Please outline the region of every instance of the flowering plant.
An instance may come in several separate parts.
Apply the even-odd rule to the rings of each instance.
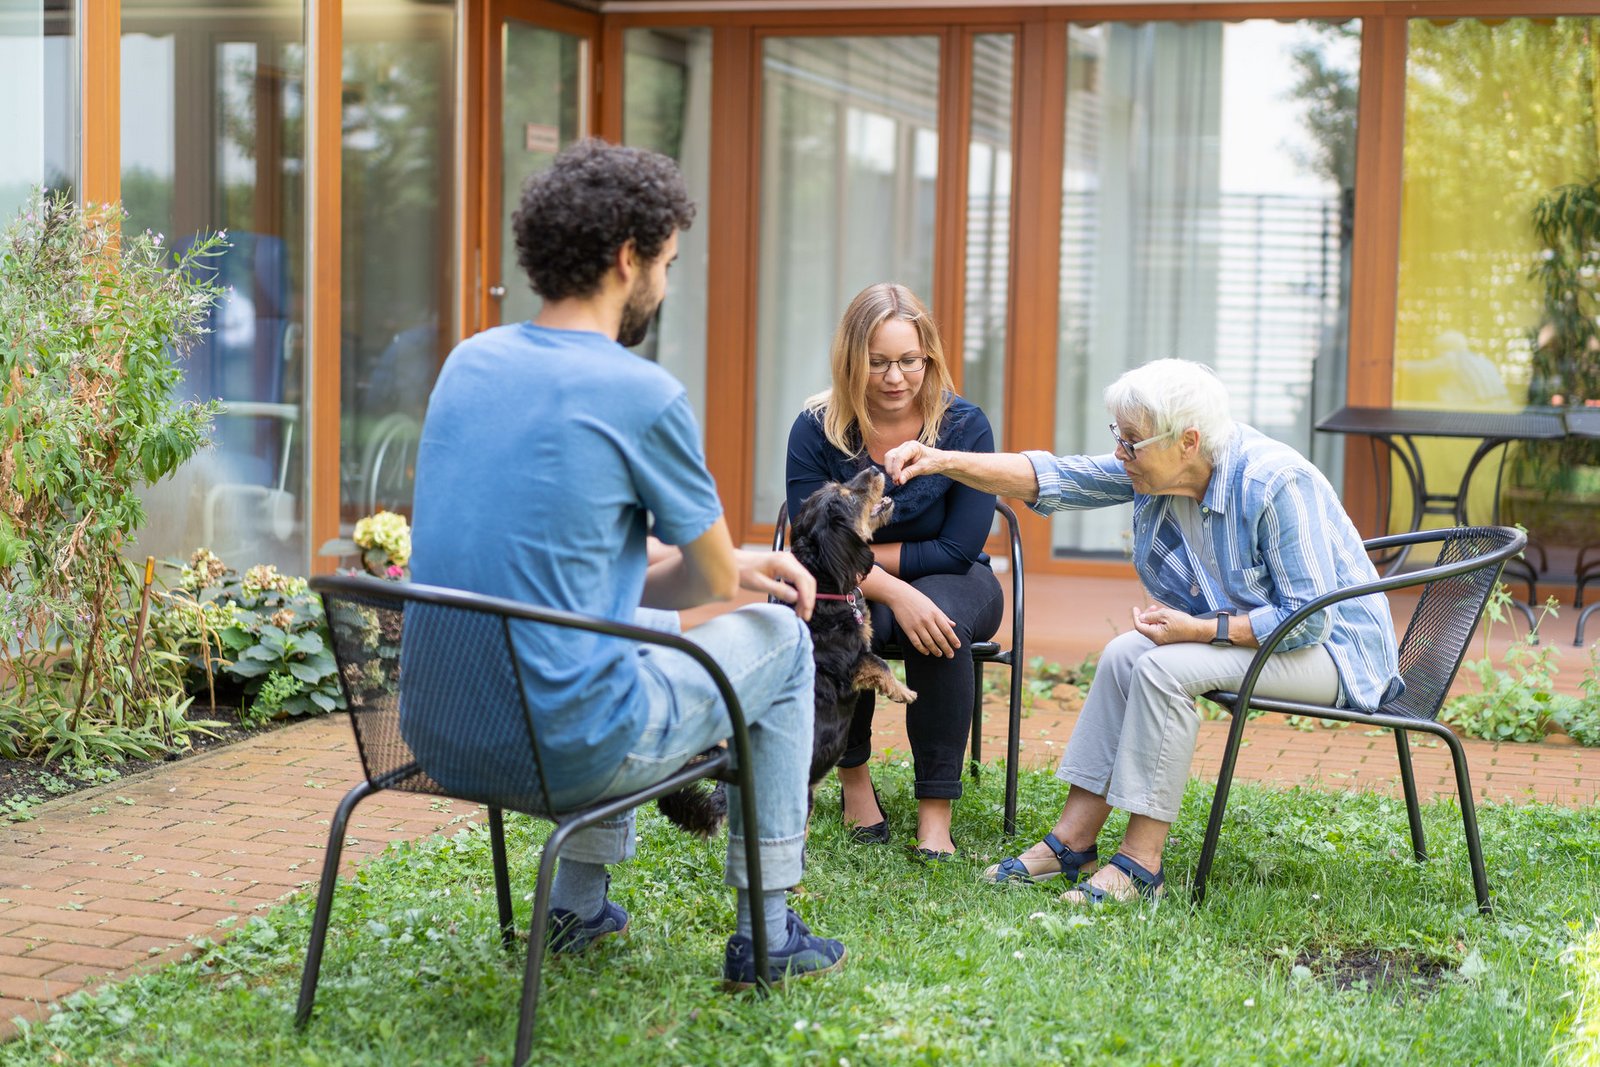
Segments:
[[[357,522],[353,534],[353,541],[362,551],[362,563],[369,573],[395,580],[404,578],[411,551],[411,541],[409,525],[403,516],[389,511],[380,511]]]

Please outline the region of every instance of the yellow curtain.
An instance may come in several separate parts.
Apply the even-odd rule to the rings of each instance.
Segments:
[[[1420,18],[1409,23],[1394,386],[1394,406],[1475,410],[1520,409],[1527,401],[1532,338],[1540,325],[1542,298],[1530,273],[1540,253],[1530,218],[1535,203],[1558,185],[1589,181],[1600,169],[1596,117],[1600,102],[1595,59],[1600,18],[1527,19],[1485,21],[1462,19],[1440,24]],[[1430,490],[1448,491],[1458,484],[1476,441],[1423,441]],[[1493,509],[1493,463],[1475,475],[1468,516],[1485,522]],[[1403,529],[1409,520],[1409,500],[1397,500],[1391,524]]]

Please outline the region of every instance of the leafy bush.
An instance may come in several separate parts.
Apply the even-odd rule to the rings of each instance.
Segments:
[[[308,588],[305,579],[280,575],[275,567],[260,565],[239,575],[208,550],[200,548],[181,572],[177,588],[163,595],[154,627],[185,655],[192,689],[207,688],[214,706],[217,675],[240,684],[245,698],[243,718],[248,722],[320,713],[345,707],[320,601]]]
[[[1463,665],[1477,675],[1483,689],[1447,700],[1440,713],[1439,720],[1456,727],[1467,735],[1491,740],[1528,742],[1542,740],[1561,700],[1553,695],[1553,680],[1557,670],[1554,647],[1534,645],[1528,633],[1518,638],[1506,650],[1504,671],[1495,666],[1488,653],[1488,640],[1493,625],[1508,621],[1511,592],[1501,583],[1485,605],[1482,627],[1484,646],[1482,658],[1465,661]],[[1558,603],[1552,598],[1545,603],[1539,621],[1557,614]]]
[[[198,240],[171,270],[159,236],[119,233],[124,214],[115,206],[81,208],[64,196],[36,194],[0,240],[0,654],[8,659],[0,691],[0,755],[86,758],[152,755],[180,743],[190,729],[170,658],[157,654],[131,669],[139,578],[120,552],[145,519],[137,489],[171,474],[205,443],[213,407],[173,401],[182,378],[177,360],[200,331],[219,290],[197,280],[192,264],[220,248],[218,235]]]
[[[1554,721],[1575,741],[1586,746],[1600,746],[1600,644],[1590,646],[1589,650],[1590,664],[1581,683],[1583,694],[1582,699],[1567,699],[1560,702],[1553,714]]]

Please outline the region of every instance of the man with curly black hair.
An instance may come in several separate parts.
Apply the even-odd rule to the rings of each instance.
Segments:
[[[447,359],[431,397],[416,464],[412,566],[414,580],[630,622],[641,608],[675,610],[731,599],[740,587],[780,599],[724,614],[686,634],[718,662],[737,692],[749,723],[757,796],[763,887],[742,886],[747,833],[737,796],[731,794],[727,878],[738,890],[737,931],[727,942],[723,979],[736,988],[756,983],[751,923],[764,922],[771,948],[769,981],[832,970],[846,955],[842,943],[813,935],[786,903],[785,890],[801,880],[811,739],[813,668],[808,626],[816,583],[788,553],[740,551],[732,543],[684,387],[660,367],[632,353],[666,294],[668,267],[695,212],[674,162],[654,153],[587,140],[569,149],[525,187],[514,221],[519,262],[545,302],[534,320],[492,328],[460,344]],[[637,647],[572,631],[545,631],[518,639],[519,674],[530,706],[541,710],[543,783],[559,806],[570,806],[626,793],[659,781],[729,732],[727,713],[708,675],[675,649]],[[574,953],[628,926],[628,913],[609,899],[607,866],[631,857],[635,837],[630,813],[573,835],[562,854],[551,896],[551,949]],[[476,776],[488,773],[536,796],[538,769],[510,753],[527,750],[519,709],[506,709],[467,761]],[[402,729],[424,767],[443,785],[462,756],[430,765],[429,750],[444,751],[451,724],[414,716]]]

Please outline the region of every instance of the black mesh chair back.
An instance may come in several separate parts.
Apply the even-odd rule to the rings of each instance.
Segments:
[[[973,642],[971,652],[975,666],[969,773],[976,781],[980,774],[982,754],[982,703],[984,668],[988,663],[1007,666],[1009,679],[1007,752],[1003,831],[1007,837],[1015,835],[1022,698],[1022,668],[1024,664],[1024,565],[1019,523],[1014,510],[1003,501],[996,500],[996,512],[1004,521],[1008,537],[1011,603],[1011,630],[1009,646],[993,641]],[[787,502],[780,505],[776,518],[772,548],[779,551],[785,550],[788,531]],[[890,660],[905,660],[904,650],[891,642],[880,650],[883,657]]]
[[[1431,545],[1438,549],[1435,563],[1416,571],[1394,575],[1320,596],[1294,612],[1261,643],[1237,692],[1211,692],[1206,696],[1231,710],[1232,720],[1194,884],[1195,899],[1203,901],[1249,708],[1385,727],[1394,733],[1416,860],[1426,860],[1425,844],[1407,733],[1415,729],[1442,739],[1451,752],[1478,908],[1487,914],[1491,907],[1465,753],[1455,733],[1436,720],[1479,621],[1508,560],[1520,553],[1527,541],[1525,532],[1507,527],[1454,527],[1382,537],[1365,542],[1368,553],[1383,553]],[[1338,602],[1405,588],[1421,588],[1419,599],[1397,650],[1404,691],[1373,712],[1255,696],[1255,685],[1268,658],[1287,635],[1305,619]]]
[[[747,730],[737,697],[719,667],[701,648],[682,636],[472,593],[368,578],[339,576],[314,578],[311,587],[321,595],[365,779],[344,796],[331,823],[296,1019],[303,1026],[312,1011],[346,826],[356,804],[381,789],[431,794],[487,805],[501,940],[508,952],[517,946],[503,830],[504,809],[540,817],[557,824],[543,846],[534,898],[514,1063],[526,1064],[531,1051],[547,925],[550,886],[561,847],[572,833],[707,776],[738,785],[746,826],[758,827]],[[551,715],[527,703],[516,654],[520,643],[547,640],[556,632],[576,642],[575,672],[594,662],[592,652],[606,642],[650,643],[682,650],[706,670],[721,693],[732,724],[726,747],[713,748],[650,788],[619,797],[575,803],[549,789],[540,732],[550,729]],[[765,928],[756,922],[752,934],[757,976],[768,974]],[[750,886],[761,886],[759,849],[746,849],[746,872]]]
[[[1473,634],[1502,571],[1491,565],[1476,565],[1470,569],[1423,581],[1422,591],[1399,646],[1399,668],[1406,687],[1401,696],[1384,704],[1380,710],[1387,713],[1425,719],[1436,718],[1465,656]],[[1517,531],[1499,527],[1461,527],[1450,530],[1438,543],[1439,549],[1433,569],[1451,569],[1454,565],[1484,560],[1507,546]]]

